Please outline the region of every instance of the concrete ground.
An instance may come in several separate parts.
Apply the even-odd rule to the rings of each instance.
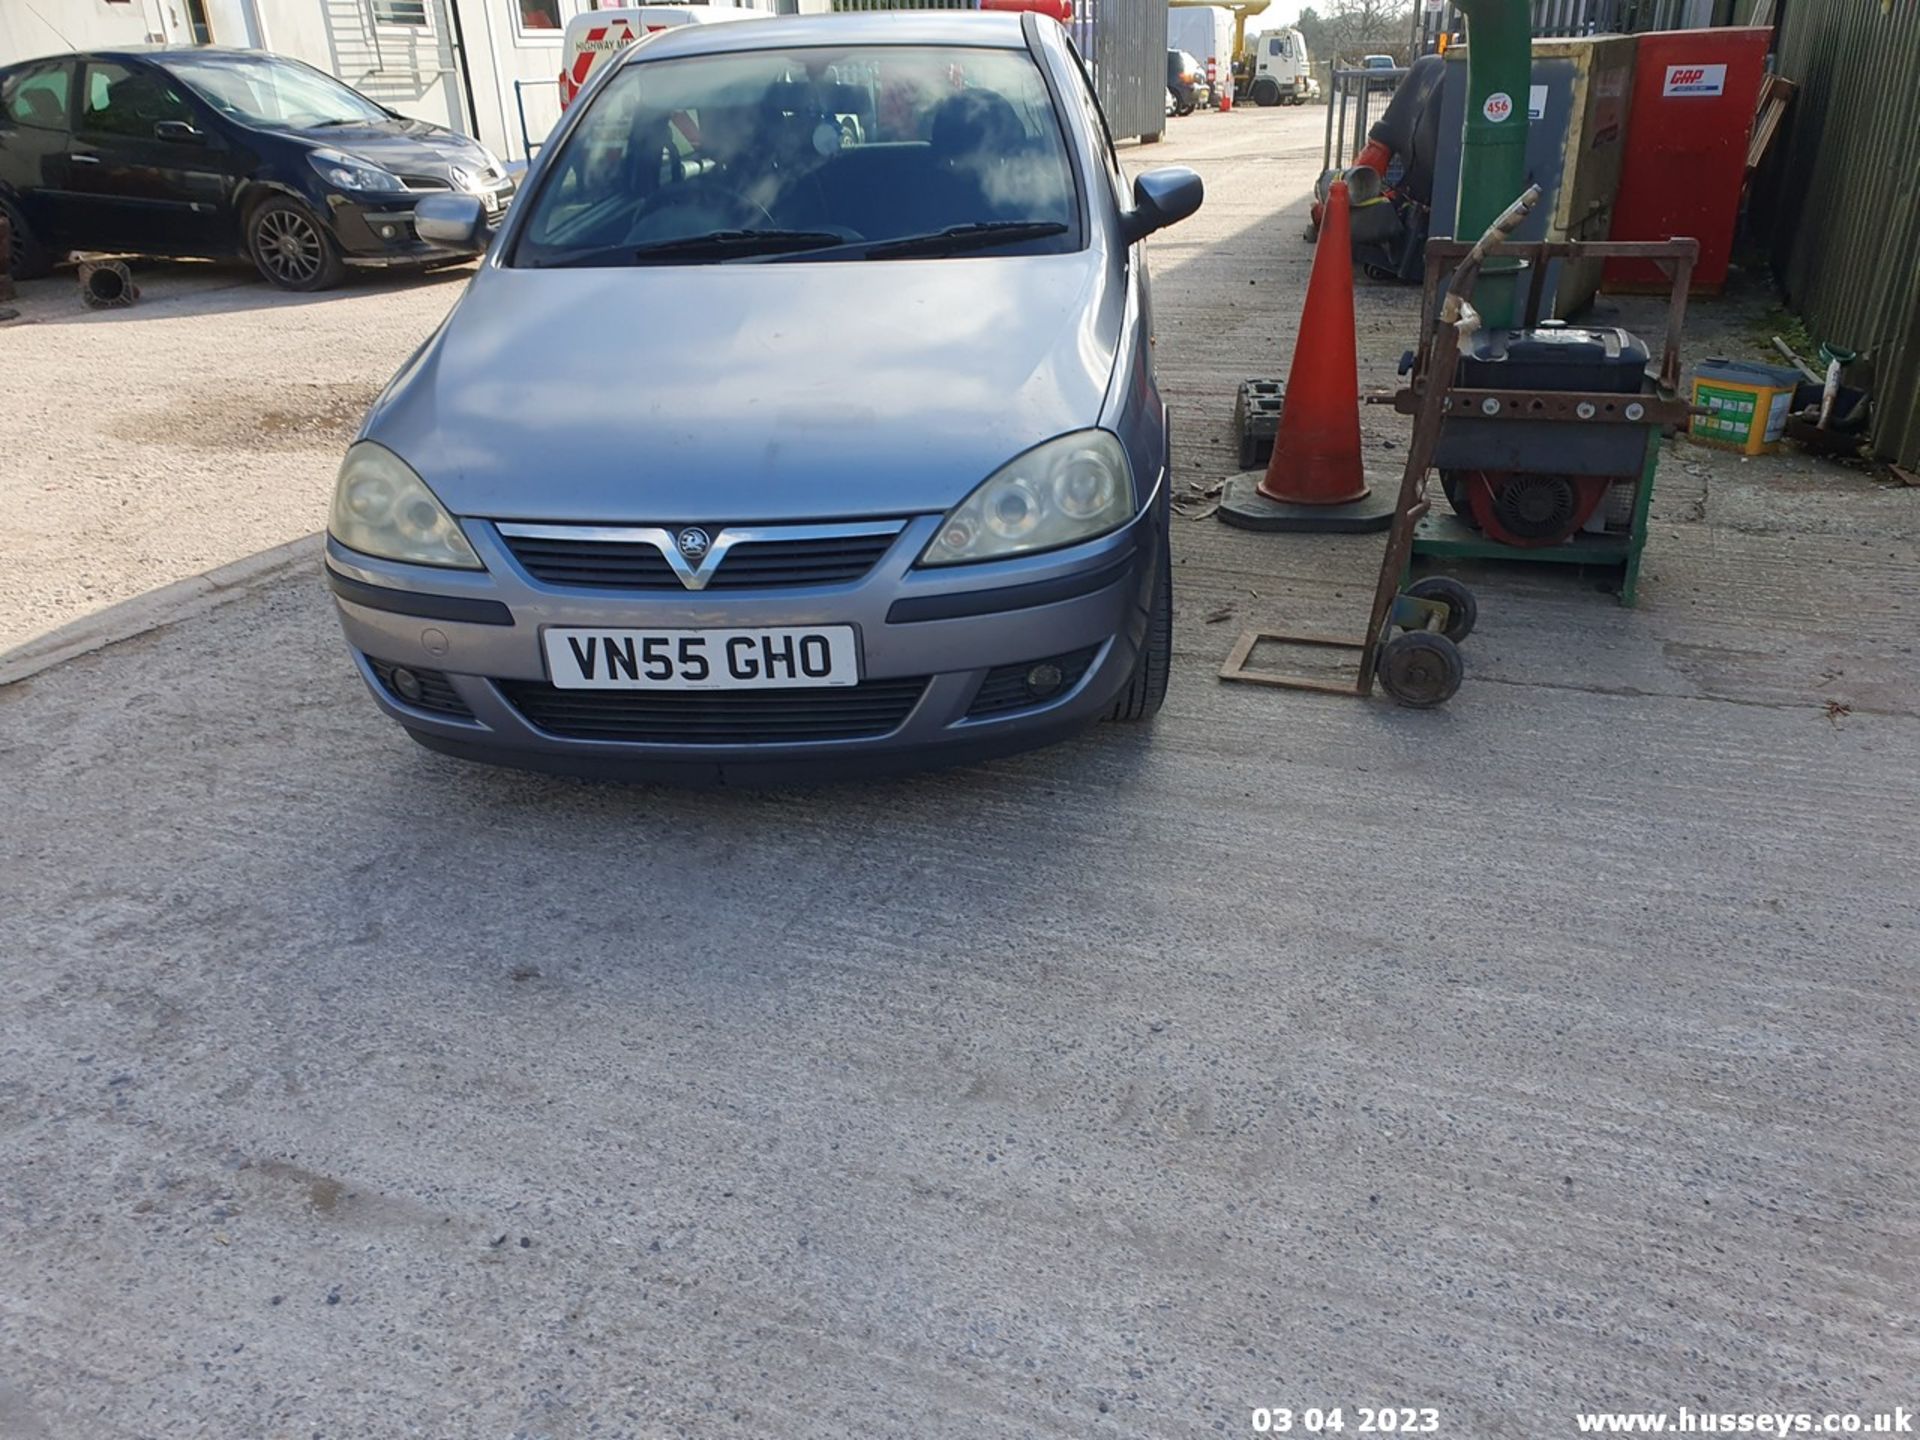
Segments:
[[[1379,543],[1262,538],[1181,522],[1176,675],[1161,721],[969,771],[803,794],[692,793],[597,786],[467,768],[410,747],[360,692],[311,569],[201,616],[0,689],[0,874],[0,1437],[1177,1436],[1249,1433],[1256,1408],[1433,1406],[1446,1440],[1566,1436],[1582,1409],[1868,1411],[1916,1401],[1920,1272],[1920,904],[1913,881],[1920,752],[1915,495],[1838,467],[1730,459],[1675,443],[1666,456],[1640,609],[1538,567],[1483,571],[1466,688],[1441,712],[1224,685],[1214,675],[1243,623],[1353,623]],[[259,513],[216,555],[158,537],[148,578],[102,574],[106,596],[315,527],[338,435],[287,455],[258,440],[259,357],[370,388],[455,296],[431,281],[294,306],[222,308],[0,333],[0,346],[58,346],[70,395],[137,360],[148,379],[206,323],[226,338],[195,378],[203,408],[148,423],[153,444],[74,440],[90,475],[122,453],[214,505],[223,472]],[[1223,474],[1233,382],[1283,370],[1310,252],[1295,239],[1320,146],[1318,111],[1195,116],[1131,162],[1196,164],[1212,190],[1202,215],[1155,243],[1162,375],[1177,413],[1183,487]],[[1411,330],[1405,292],[1365,288],[1359,300],[1367,383],[1385,385]],[[172,469],[169,432],[232,416],[226,468]],[[129,548],[169,510],[126,526],[76,482],[62,504]],[[1373,410],[1367,436],[1390,467],[1405,422]],[[36,476],[6,447],[0,480],[15,495]],[[1751,324],[1727,305],[1700,316],[1710,334]]]

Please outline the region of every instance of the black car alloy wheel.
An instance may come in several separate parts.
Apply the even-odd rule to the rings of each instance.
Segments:
[[[271,201],[261,207],[253,217],[250,228],[251,249],[256,265],[271,283],[292,290],[318,290],[338,282],[342,268],[330,238],[306,209],[288,201]]]

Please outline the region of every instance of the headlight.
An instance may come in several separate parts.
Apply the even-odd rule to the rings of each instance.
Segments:
[[[1105,430],[1093,429],[1064,435],[1028,451],[997,471],[948,514],[918,563],[924,566],[952,565],[1048,550],[1097,537],[1124,525],[1135,513],[1135,495],[1125,455],[1117,438]]]
[[[350,447],[339,472],[329,519],[329,531],[342,545],[369,555],[411,563],[469,569],[485,568],[449,513],[410,467],[381,445],[364,440]]]
[[[309,152],[308,159],[314,169],[331,184],[341,189],[359,191],[399,191],[404,189],[402,182],[389,172],[358,158],[333,149],[323,148]]]

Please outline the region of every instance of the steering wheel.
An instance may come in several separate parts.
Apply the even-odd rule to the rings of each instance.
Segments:
[[[692,227],[696,230],[780,228],[766,207],[731,189],[703,183],[677,186],[646,198],[637,209],[628,239],[636,241],[671,239],[690,232],[685,224],[663,227],[648,224],[656,218],[691,208],[707,211],[712,217],[711,222]]]

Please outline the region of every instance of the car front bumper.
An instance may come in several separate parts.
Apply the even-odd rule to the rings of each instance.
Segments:
[[[940,517],[914,516],[864,578],[851,584],[716,592],[592,589],[543,583],[522,566],[491,523],[468,520],[464,527],[487,571],[437,570],[377,560],[328,541],[326,571],[348,644],[378,706],[426,745],[464,758],[597,777],[728,783],[834,778],[960,763],[1052,743],[1104,716],[1134,674],[1169,523],[1163,481],[1151,501],[1128,527],[1094,542],[1041,556],[946,569],[913,570]],[[785,691],[781,714],[802,714],[810,700],[859,717],[855,735],[799,738],[777,728],[756,735],[752,718],[721,709],[725,739],[682,743],[655,732],[643,741],[584,737],[545,718],[586,692],[552,690],[540,638],[548,625],[638,629],[743,628],[851,624],[859,636],[862,684],[855,693],[834,689]],[[1033,697],[1020,691],[1020,667],[1057,662],[1067,678],[1056,692]],[[428,676],[427,691],[411,702],[393,687],[391,666]]]
[[[384,196],[331,196],[329,202],[332,231],[343,260],[350,265],[365,267],[428,264],[440,261],[469,258],[478,252],[457,251],[420,240],[414,225],[414,206],[423,195],[448,192],[411,191]],[[503,221],[515,193],[513,181],[507,179],[492,191],[498,208],[488,215],[489,234]]]

